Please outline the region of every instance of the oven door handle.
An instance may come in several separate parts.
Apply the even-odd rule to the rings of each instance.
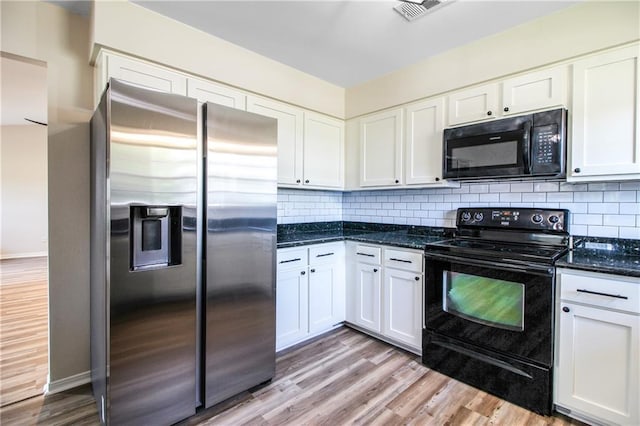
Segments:
[[[554,269],[546,265],[522,264],[523,265],[484,260],[464,257],[455,256],[439,253],[425,253],[425,257],[427,261],[430,259],[448,261],[465,264],[465,265],[487,267],[494,268],[498,268],[503,270],[512,271],[545,276],[552,276],[554,273]]]

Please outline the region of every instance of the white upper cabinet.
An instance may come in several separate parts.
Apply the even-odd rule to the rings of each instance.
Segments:
[[[364,187],[375,186],[397,186],[402,183],[402,150],[403,128],[403,112],[402,108],[398,108],[363,117],[360,121],[360,186]]]
[[[525,113],[529,111],[566,105],[567,83],[567,67],[563,66],[530,73],[507,79],[502,82],[502,109],[501,113],[505,115]]]
[[[311,112],[304,112],[303,174],[304,178],[303,185],[311,187],[328,187],[340,189],[344,186],[344,142],[345,128],[344,121]]]
[[[586,181],[640,179],[640,130],[639,107],[640,89],[638,59],[640,50],[638,44],[633,46],[614,50],[578,61],[573,64],[573,92],[571,137],[571,152],[567,181]]]
[[[554,67],[520,75],[492,83],[474,87],[453,93],[448,96],[449,106],[448,126],[452,126],[501,117],[514,114],[522,114],[532,111],[564,106],[567,101],[567,66]]]
[[[187,85],[187,96],[198,99],[201,102],[209,102],[241,110],[246,110],[246,96],[243,92],[221,85],[207,81],[193,78],[188,78]]]
[[[407,106],[406,111],[405,153],[404,157],[405,165],[405,181],[406,185],[423,184],[432,184],[442,181],[442,157],[443,153],[442,142],[444,122],[444,98],[436,98]]]
[[[187,94],[187,76],[167,69],[157,65],[117,55],[110,52],[102,51],[97,61],[96,80],[96,88],[98,98],[104,89],[109,78],[115,78],[143,88],[155,90],[170,93],[185,95]]]
[[[479,86],[453,93],[448,96],[449,107],[448,124],[450,126],[491,118],[497,116],[498,104],[498,83],[486,84],[488,85]]]
[[[278,183],[283,184],[296,186],[302,183],[303,175],[302,171],[303,159],[303,111],[299,109],[286,104],[254,96],[247,96],[247,111],[278,119]]]

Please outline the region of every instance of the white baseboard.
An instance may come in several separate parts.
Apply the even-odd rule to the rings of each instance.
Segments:
[[[0,260],[15,259],[19,258],[40,257],[44,257],[48,256],[48,252],[46,251],[43,251],[39,252],[18,253],[0,254]]]
[[[48,395],[57,393],[71,389],[91,382],[91,371],[86,371],[81,373],[61,379],[54,381],[50,381],[50,378],[48,377],[44,390],[45,395]]]

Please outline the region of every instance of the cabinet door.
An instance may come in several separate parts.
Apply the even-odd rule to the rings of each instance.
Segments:
[[[448,125],[451,126],[469,122],[483,120],[489,118],[496,117],[498,105],[498,85],[495,83],[472,88],[454,93],[448,96],[449,106]]]
[[[303,110],[281,103],[253,96],[247,96],[247,111],[278,119],[278,183],[288,185],[302,185],[302,180],[303,148],[302,144],[303,136]]]
[[[525,113],[524,112],[564,105],[566,103],[567,79],[567,67],[557,67],[555,68],[543,70],[508,79],[502,82],[502,115]]]
[[[403,109],[396,109],[362,118],[360,122],[360,185],[364,187],[369,186],[394,186],[401,184],[402,174],[402,148],[403,126]]]
[[[638,71],[639,46],[630,47],[612,51],[576,62],[573,66],[573,90],[571,150],[570,166],[568,172],[568,180],[619,180],[640,178],[640,148],[639,131],[640,127],[639,112],[640,85]]]
[[[303,166],[304,186],[339,188],[343,187],[344,181],[344,136],[345,130],[343,121],[305,111],[304,118],[304,143],[303,155],[304,159]]]
[[[189,78],[187,82],[187,96],[194,98],[201,102],[211,102],[217,104],[226,106],[237,109],[244,110],[246,109],[246,95],[239,91],[220,85],[206,81],[192,78]]]
[[[187,91],[187,77],[183,75],[149,63],[139,61],[108,53],[103,53],[102,61],[99,66],[105,67],[103,74],[107,78],[112,77],[140,87],[176,94],[186,95]],[[100,90],[104,90],[103,86]]]
[[[560,302],[561,309],[558,313],[559,327],[555,401],[557,405],[615,424],[636,424],[640,422],[638,401],[640,397],[638,390],[640,379],[639,362],[640,316],[627,314],[564,302]]]
[[[355,298],[355,314],[354,323],[364,328],[378,333],[381,331],[380,316],[381,282],[381,278],[382,274],[380,266],[360,263],[356,265]]]
[[[411,105],[406,108],[407,115],[405,153],[405,184],[427,184],[441,181],[443,165],[442,160],[443,149],[442,144],[444,120],[444,98],[439,98]]]
[[[383,307],[383,334],[393,339],[417,349],[421,348],[422,298],[423,276],[414,272],[385,268],[384,274]]]
[[[340,302],[338,293],[342,290],[339,285],[340,279],[337,266],[330,264],[325,265],[311,266],[309,270],[309,333],[315,333],[330,329],[334,325],[340,322],[340,315],[338,303]]]
[[[308,280],[306,272],[306,268],[302,269],[296,269],[286,270],[278,270],[276,294],[276,349],[279,350],[304,339],[308,333]]]

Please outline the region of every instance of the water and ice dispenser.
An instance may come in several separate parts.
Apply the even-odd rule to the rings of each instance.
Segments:
[[[182,207],[178,206],[131,206],[131,260],[131,270],[153,269],[181,264],[182,220]]]

